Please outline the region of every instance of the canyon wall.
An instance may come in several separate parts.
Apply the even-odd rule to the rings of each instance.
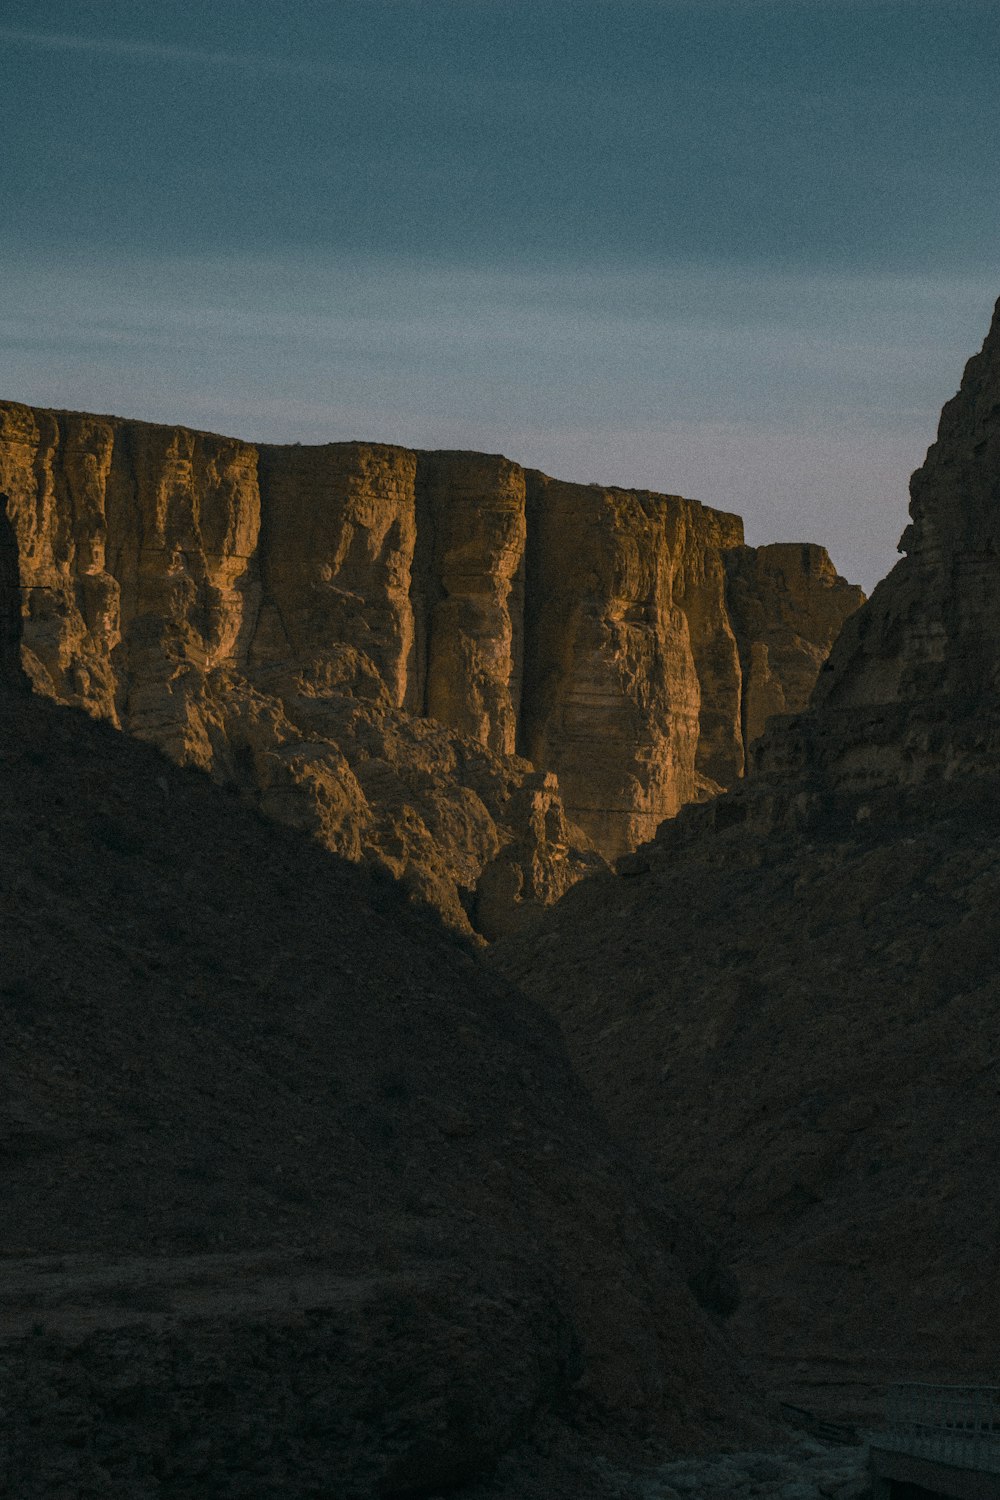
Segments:
[[[910,519],[899,544],[903,556],[843,632],[817,679],[809,713],[787,722],[776,721],[754,750],[757,777],[752,800],[758,817],[773,783],[779,799],[791,779],[812,776],[821,788],[858,793],[992,773],[1000,754],[1000,593],[996,582],[1000,551],[1000,319],[995,315],[982,350],[967,363],[958,394],[943,407],[936,439],[910,483]]]
[[[886,1384],[901,1380],[970,1383],[993,1380],[1000,1321],[995,1272],[996,1224],[1000,1217],[997,1017],[1000,997],[1000,310],[982,350],[967,366],[960,392],[944,409],[937,439],[911,483],[911,522],[901,538],[905,556],[843,629],[804,714],[774,720],[752,749],[750,775],[711,803],[686,809],[610,873],[578,885],[529,938],[497,943],[488,957],[558,1016],[576,1063],[618,1137],[637,1159],[650,1161],[719,1236],[745,1294],[735,1322],[772,1391],[799,1406],[871,1418]],[[782,548],[731,557],[730,609],[751,637],[744,712],[778,696],[761,674],[766,644],[753,624],[764,579],[791,559],[793,581],[806,562]],[[769,616],[766,660],[787,675],[795,658],[809,676],[793,582]]]
[[[493,455],[419,452],[377,444],[270,447],[188,430],[0,403],[1,599],[9,601],[0,628],[13,641],[21,591],[20,660],[36,691],[93,713],[238,787],[268,815],[314,832],[332,851],[384,865],[456,924],[491,936],[517,926],[590,870],[650,837],[663,817],[738,780],[766,712],[802,707],[824,655],[863,595],[839,578],[820,547],[745,548],[740,519],[679,497],[562,483]]]

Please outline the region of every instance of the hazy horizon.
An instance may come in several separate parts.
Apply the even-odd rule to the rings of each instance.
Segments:
[[[8,165],[0,320],[4,398],[208,428],[259,441],[367,440],[496,451],[563,477],[685,494],[744,516],[749,541],[808,540],[826,544],[841,572],[868,588],[891,566],[906,517],[907,481],[935,435],[938,413],[985,334],[1000,281],[995,264],[1000,214],[990,169],[1000,146],[994,79],[1000,12],[980,0],[546,0],[302,0],[276,15],[254,0],[223,0],[209,12],[187,0],[29,4],[8,0],[0,36]]]

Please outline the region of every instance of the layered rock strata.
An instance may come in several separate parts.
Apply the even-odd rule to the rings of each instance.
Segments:
[[[903,535],[904,558],[845,627],[805,714],[775,721],[756,746],[751,774],[737,788],[703,806],[689,807],[610,873],[570,891],[531,941],[502,943],[491,957],[559,1015],[575,1059],[621,1141],[652,1162],[718,1232],[745,1289],[738,1324],[772,1387],[800,1405],[872,1415],[888,1380],[983,1383],[994,1379],[1000,1315],[995,1276],[1000,1130],[997,1100],[1000,917],[1000,314],[912,483],[911,524]]]
[[[0,493],[17,557],[6,547],[4,599],[21,589],[23,665],[37,691],[95,714],[236,785],[269,815],[312,831],[333,851],[382,864],[459,925],[491,936],[515,927],[602,861],[632,848],[681,806],[735,781],[767,707],[798,708],[839,626],[861,600],[818,548],[746,549],[739,519],[677,497],[559,483],[500,457],[358,444],[276,448],[173,428],[0,404]]]

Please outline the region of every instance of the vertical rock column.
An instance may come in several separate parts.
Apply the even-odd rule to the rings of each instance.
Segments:
[[[422,711],[499,754],[514,754],[522,668],[525,523],[525,473],[519,466],[499,456],[443,452],[418,455],[417,477],[418,548],[426,563],[415,605],[425,643]]]
[[[351,443],[313,447],[265,447],[260,450],[260,478],[262,494],[261,574],[263,593],[260,617],[251,652],[251,666],[317,667],[340,647],[347,646],[364,653],[376,668],[397,707],[406,701],[414,640],[414,625],[410,589],[416,534],[415,495],[416,454],[390,446]]]
[[[839,576],[825,549],[813,544],[775,544],[757,548],[739,547],[726,554],[728,608],[739,645],[743,677],[742,731],[746,750],[762,735],[768,717],[801,712],[806,706],[821,669],[847,618],[865,601],[863,591]]]
[[[696,793],[710,794],[732,784],[744,774],[745,760],[741,720],[742,670],[735,634],[727,611],[725,549],[743,547],[743,522],[734,514],[714,510],[688,500],[673,501],[679,517],[680,531],[675,548],[678,561],[674,592],[687,621],[690,644],[701,691],[698,740],[695,764],[697,780]]]
[[[6,498],[5,509],[19,557],[19,578],[23,604],[23,663],[33,683],[42,693],[116,721],[116,679],[111,656],[120,639],[117,583],[107,569],[106,483],[114,444],[114,419],[40,412],[9,403],[0,408],[0,491]]]
[[[0,493],[0,692],[28,693],[29,685],[21,663],[22,611],[18,553],[16,540],[7,509],[7,497]]]
[[[203,699],[208,673],[239,663],[256,616],[259,594],[255,557],[260,517],[256,449],[237,440],[135,423],[119,437],[109,479],[107,512],[122,593],[122,665],[128,676],[128,694],[121,718],[130,730],[161,745],[177,759],[210,766],[214,755]]]
[[[701,699],[685,615],[674,600],[673,587],[679,547],[680,509],[672,497],[569,484],[529,473],[525,622],[525,668],[520,748],[534,762],[558,773],[568,816],[584,830],[606,857],[616,857],[653,836],[657,825],[695,795],[695,760]]]

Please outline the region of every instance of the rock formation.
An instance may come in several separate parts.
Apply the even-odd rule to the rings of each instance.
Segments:
[[[735,549],[726,554],[729,610],[741,651],[742,707],[742,742],[748,749],[757,744],[771,716],[786,715],[804,709],[844,622],[841,587],[825,549],[814,545],[777,544],[763,547]],[[733,786],[735,779],[731,772],[715,777],[725,787]]]
[[[663,817],[742,776],[748,744],[770,710],[800,708],[839,626],[861,600],[818,548],[744,548],[740,519],[676,497],[560,483],[496,456],[424,452],[360,443],[279,448],[111,418],[48,412],[0,403],[0,495],[16,546],[23,614],[22,661],[36,691],[94,714],[237,786],[269,816],[315,833],[332,851],[381,865],[439,908],[453,925],[491,935],[515,929],[581,876],[651,835]],[[0,598],[11,598],[12,563],[0,537]]]
[[[779,786],[795,776],[818,775],[823,787],[857,791],[974,776],[994,770],[1000,750],[1000,602],[997,585],[1000,532],[1000,321],[996,317],[981,351],[967,365],[959,393],[943,408],[937,439],[911,481],[910,523],[899,542],[903,556],[837,643],[816,684],[811,712],[785,725],[779,723],[756,750],[760,802],[771,771]]]
[[[753,771],[738,788],[661,826],[655,841],[623,859],[618,870],[572,890],[531,940],[501,944],[491,957],[560,1016],[571,1051],[620,1141],[653,1164],[718,1233],[745,1290],[738,1325],[772,1388],[805,1406],[870,1412],[888,1379],[992,1382],[1000,1331],[995,1228],[1000,1217],[996,954],[1000,951],[1000,314],[980,354],[969,363],[959,395],[944,409],[939,436],[912,482],[911,522],[902,539],[904,558],[845,627],[804,715],[774,721],[755,749]]]
[[[29,686],[21,662],[22,608],[17,544],[9,518],[4,507],[0,506],[0,692],[22,694],[28,691]]]
[[[544,1420],[565,1444],[623,1443],[634,1429],[684,1449],[767,1431],[743,1390],[725,1339],[686,1284],[711,1303],[721,1283],[696,1235],[615,1151],[571,1072],[552,1020],[482,968],[475,951],[385,877],[335,858],[298,832],[268,823],[204,776],[78,712],[0,690],[0,1013],[5,1083],[0,1101],[0,1250],[5,1276],[0,1328],[0,1492],[28,1500],[58,1495],[303,1497],[324,1493],[346,1500],[440,1494],[482,1473]],[[562,1496],[563,1484],[519,1484],[492,1494]],[[377,626],[388,643],[395,629],[387,612]],[[522,1478],[544,1460],[536,1453],[519,1465]]]

